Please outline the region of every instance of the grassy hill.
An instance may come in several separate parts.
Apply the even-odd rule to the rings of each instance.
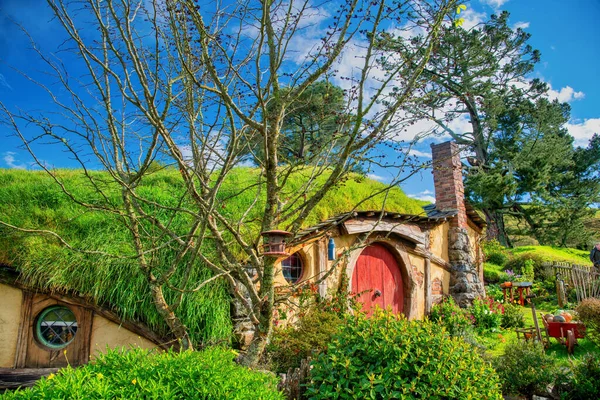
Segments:
[[[110,307],[125,319],[142,321],[161,335],[167,332],[148,295],[147,284],[134,259],[128,259],[86,255],[66,250],[52,237],[27,234],[0,227],[0,263],[9,265],[21,272],[21,281],[31,286],[59,292],[73,291],[88,298],[93,302]],[[0,220],[24,228],[53,230],[78,249],[97,250],[126,257],[134,255],[128,230],[123,227],[121,217],[113,213],[89,210],[73,202],[45,172],[0,170]],[[304,223],[306,227],[329,217],[352,210],[375,210],[384,208],[392,212],[415,214],[423,214],[422,206],[426,203],[409,198],[398,188],[393,188],[388,195],[373,195],[385,188],[383,184],[357,175],[351,175],[349,179],[337,186],[313,211]],[[194,340],[198,342],[228,340],[231,332],[229,296],[223,282],[215,281],[198,292],[186,295],[178,310],[183,322],[189,329]],[[233,171],[224,184],[219,199],[222,214],[233,221],[240,220],[250,204],[256,204],[247,214],[242,234],[254,238],[259,231],[259,219],[264,208],[264,190],[257,194],[256,183],[262,179],[260,171],[250,168],[241,168]],[[67,190],[82,202],[99,206],[119,206],[122,202],[119,188],[109,180],[105,172],[90,172],[96,185],[106,196],[100,196],[80,170],[59,170],[56,174]],[[177,170],[167,169],[147,176],[138,188],[138,192],[146,198],[161,204],[176,207],[180,204],[191,205]],[[181,214],[174,216],[164,209],[147,205],[146,211],[164,221],[168,221],[176,231],[185,232],[190,223],[189,218]],[[284,189],[283,201],[289,201],[301,190],[308,178],[300,171],[291,177]],[[167,265],[174,258],[174,251],[167,247],[154,254],[155,265]],[[209,270],[198,263],[191,274],[190,286],[210,276]],[[170,281],[175,287],[183,282],[183,272],[177,272]],[[168,289],[165,294],[168,301],[174,300],[178,293]],[[203,254],[216,252],[207,241]],[[161,274],[160,268],[154,273]]]

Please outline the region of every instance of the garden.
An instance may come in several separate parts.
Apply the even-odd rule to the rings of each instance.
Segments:
[[[558,309],[555,277],[544,272],[548,261],[582,261],[583,252],[536,247],[508,250],[492,242],[485,246],[486,258],[487,298],[476,300],[470,308],[460,309],[450,297],[435,305],[428,319],[421,321],[410,321],[382,310],[367,318],[358,311],[359,304],[350,296],[351,312],[347,312],[348,294],[341,290],[327,299],[319,298],[309,286],[298,295],[303,311],[295,317],[295,323],[286,323],[283,313],[259,369],[252,369],[235,364],[236,352],[226,347],[208,348],[196,351],[152,353],[145,350],[111,351],[81,368],[66,368],[39,381],[35,388],[3,393],[3,399],[56,398],[101,399],[105,398],[244,399],[406,399],[412,398],[465,399],[500,399],[506,396],[530,399],[535,395],[558,399],[595,399],[600,390],[600,299],[588,299],[577,303],[573,287],[567,290],[564,310]],[[581,321],[587,328],[584,338],[580,338],[573,354],[568,354],[568,347],[542,333],[542,342],[533,336],[517,335],[517,329],[534,326],[533,306],[536,310],[539,327],[544,331],[540,315],[545,314]],[[518,298],[506,301],[500,283],[525,281],[532,282],[532,304],[521,305]]]

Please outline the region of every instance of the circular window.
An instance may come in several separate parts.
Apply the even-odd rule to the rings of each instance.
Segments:
[[[282,271],[285,278],[289,283],[294,283],[298,282],[301,278],[303,274],[303,266],[301,257],[297,254],[292,254],[291,256],[282,261]]]
[[[71,310],[64,306],[53,306],[45,309],[38,315],[35,327],[35,337],[44,346],[54,349],[61,349],[67,346],[74,338],[78,329],[76,317]]]

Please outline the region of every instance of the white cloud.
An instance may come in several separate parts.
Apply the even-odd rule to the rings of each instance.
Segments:
[[[435,203],[435,197],[433,196],[433,192],[429,190],[427,190],[414,194],[407,194],[409,197],[424,201],[429,201],[427,202]]]
[[[367,173],[367,178],[381,182],[385,182],[390,180],[385,178],[385,177],[371,173],[369,173],[368,175]]]
[[[548,90],[549,99],[552,100],[558,99],[559,102],[570,102],[574,100],[578,100],[584,98],[585,96],[584,92],[579,91],[575,91],[572,87],[568,86],[564,87],[559,90],[554,90],[549,84],[549,92]]]
[[[481,3],[488,5],[494,8],[494,9],[498,9],[504,4],[509,1],[507,0],[480,0]]]
[[[460,14],[460,16],[464,21],[462,26],[465,30],[469,30],[481,23],[485,20],[487,16],[486,13],[474,11],[472,8],[468,8],[467,10]]]
[[[27,165],[21,162],[17,159],[16,154],[15,152],[9,152],[11,151],[3,153],[3,160],[9,168],[18,169],[27,169]]]
[[[521,21],[517,21],[512,27],[512,29],[516,30],[517,29],[525,29],[529,28],[530,24],[529,22]]]
[[[567,123],[566,126],[570,135],[574,137],[575,141],[575,145],[585,147],[588,143],[592,136],[596,133],[600,134],[600,118],[592,118],[590,119],[586,119],[582,122]]]
[[[431,159],[431,153],[427,152],[420,151],[415,149],[410,149],[407,155],[415,156],[420,157]]]

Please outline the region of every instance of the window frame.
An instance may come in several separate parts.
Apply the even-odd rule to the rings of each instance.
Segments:
[[[300,282],[304,279],[305,269],[306,271],[304,257],[298,251],[289,255],[288,257],[281,261],[281,266],[282,274],[284,278],[288,284],[292,285],[296,284]],[[292,281],[292,278],[288,279],[285,272],[286,268],[290,269],[295,267],[291,265],[288,266],[284,265],[285,262],[292,259],[295,259],[299,265],[300,271],[296,279]]]
[[[45,348],[52,350],[61,350],[72,344],[79,332],[80,328],[76,313],[70,308],[64,305],[56,304],[44,308],[35,316],[33,333],[35,341]],[[51,343],[46,339],[44,338],[41,325],[47,315],[60,309],[66,309],[72,314],[75,321],[76,330],[73,332],[71,324],[69,327],[69,331],[73,333],[71,339],[65,343],[57,344]]]

